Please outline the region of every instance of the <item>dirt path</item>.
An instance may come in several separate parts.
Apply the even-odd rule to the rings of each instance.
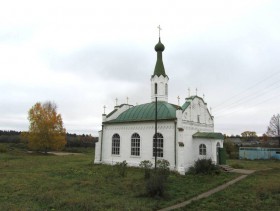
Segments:
[[[226,183],[208,191],[201,194],[186,201],[169,207],[161,209],[161,210],[158,211],[167,211],[176,209],[184,207],[194,201],[200,200],[200,199],[208,197],[213,194],[220,191],[237,182],[245,178],[250,174],[254,173],[256,171],[254,170],[236,169],[235,168],[232,172],[244,174]]]

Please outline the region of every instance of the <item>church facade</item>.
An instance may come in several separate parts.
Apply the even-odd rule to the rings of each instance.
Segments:
[[[144,160],[149,160],[154,163],[155,159],[156,154],[158,159],[164,159],[169,161],[171,169],[183,174],[193,165],[196,160],[204,158],[211,158],[214,163],[218,163],[218,149],[223,147],[223,134],[214,132],[214,117],[211,115],[203,98],[196,95],[187,97],[182,105],[176,105],[168,102],[168,84],[169,78],[167,77],[163,63],[162,54],[165,48],[159,37],[159,41],[154,48],[157,53],[157,59],[153,75],[151,77],[151,102],[135,106],[127,104],[123,104],[115,107],[111,113],[102,115],[102,129],[99,133],[99,140],[96,144],[95,153],[95,159],[94,163],[114,164],[125,160],[131,166],[139,166],[139,163]],[[157,121],[157,127],[154,125]]]

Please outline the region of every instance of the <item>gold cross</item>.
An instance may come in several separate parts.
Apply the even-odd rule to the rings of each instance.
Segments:
[[[188,88],[188,95],[190,98],[190,88]]]
[[[178,107],[180,104],[180,97],[179,96],[177,97],[178,101]]]
[[[104,105],[103,109],[104,107],[104,113],[105,115],[106,106]]]
[[[127,105],[128,103],[129,98],[127,96],[126,100],[127,98]]]
[[[116,103],[116,107],[118,104],[118,98],[115,99]]]

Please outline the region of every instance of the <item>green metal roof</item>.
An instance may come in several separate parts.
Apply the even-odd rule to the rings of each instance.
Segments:
[[[163,44],[161,42],[159,37],[159,42],[157,43],[155,47],[155,51],[157,52],[157,59],[155,67],[153,76],[157,75],[158,76],[163,75],[164,77],[167,76],[165,72],[165,69],[163,63],[162,56],[162,52],[163,52],[165,48]]]
[[[125,111],[116,118],[116,119],[105,122],[107,123],[114,123],[133,122],[150,121],[154,121],[155,119],[155,102],[151,102],[153,103],[142,104],[131,108]],[[165,102],[160,101],[157,103],[157,107],[158,111],[157,116],[158,120],[172,120],[176,119],[176,110],[181,108],[182,107],[176,105]]]
[[[194,134],[193,137],[193,138],[197,138],[212,139],[222,139],[223,141],[224,137],[222,133],[208,132],[198,132]]]
[[[190,102],[185,102],[182,106],[182,110],[185,111],[188,107],[190,104]]]

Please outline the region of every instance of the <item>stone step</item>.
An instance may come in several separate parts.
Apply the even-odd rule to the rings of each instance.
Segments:
[[[219,166],[221,169],[222,170],[226,172],[229,172],[234,170],[235,169],[228,165],[219,165]]]

